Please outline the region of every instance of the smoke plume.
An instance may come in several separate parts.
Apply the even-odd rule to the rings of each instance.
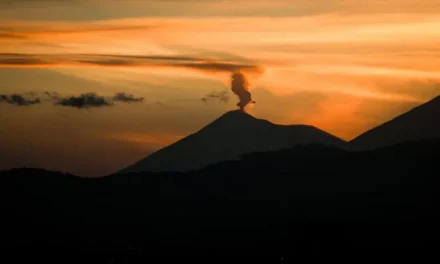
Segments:
[[[248,104],[256,102],[251,99],[251,94],[248,89],[248,83],[245,77],[242,73],[238,72],[232,75],[231,90],[232,88],[233,93],[237,95],[238,96],[240,101],[236,105],[239,106],[241,111],[245,111],[245,108]]]

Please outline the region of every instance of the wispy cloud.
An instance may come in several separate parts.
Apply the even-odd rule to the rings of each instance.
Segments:
[[[151,134],[134,133],[128,132],[121,133],[110,133],[104,136],[106,139],[122,141],[127,142],[131,142],[137,144],[143,144],[147,146],[158,148],[175,142],[184,137],[183,135],[170,134],[162,133],[157,135]]]
[[[134,95],[125,93],[123,92],[119,92],[113,97],[113,101],[120,102],[129,103],[133,103],[145,101],[143,97],[135,97]]]
[[[204,102],[208,102],[213,100],[218,101],[223,103],[227,103],[230,99],[230,93],[226,90],[222,90],[224,91],[214,91],[209,93],[201,98],[202,101]]]
[[[0,30],[0,39],[23,39],[24,37],[24,36],[17,34],[9,33],[5,32],[1,32]]]

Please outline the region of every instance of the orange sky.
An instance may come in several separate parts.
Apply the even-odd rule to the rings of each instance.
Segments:
[[[0,103],[2,128],[0,134],[4,143],[0,154],[13,153],[0,164],[0,168],[19,166],[41,166],[92,176],[112,172],[198,129],[225,111],[235,109],[236,99],[232,94],[228,103],[199,100],[207,94],[227,90],[231,71],[239,69],[246,73],[256,105],[251,109],[255,116],[284,124],[304,123],[314,125],[348,141],[368,129],[440,94],[440,2],[432,0],[408,1],[386,1],[372,0],[364,4],[356,0],[339,0],[203,1],[195,0],[173,1],[118,1],[114,0],[64,1],[38,0],[33,1],[0,1],[0,94],[56,92],[62,96],[74,96],[89,92],[109,97],[118,92],[122,92],[145,98],[143,102],[85,109],[64,108],[46,104],[23,106]],[[32,148],[45,149],[43,157],[38,150],[27,151]]]

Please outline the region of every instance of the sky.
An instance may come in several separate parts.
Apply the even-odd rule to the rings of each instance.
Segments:
[[[239,71],[246,76],[255,105],[249,110],[252,115],[278,124],[306,124],[315,126],[346,140],[352,139],[365,131],[439,95],[440,89],[440,2],[436,0],[258,0],[46,0],[0,0],[0,169],[19,167],[37,167],[68,172],[83,176],[100,176],[114,172],[185,136],[195,132],[227,111],[236,109],[238,100],[230,90],[231,73]]]

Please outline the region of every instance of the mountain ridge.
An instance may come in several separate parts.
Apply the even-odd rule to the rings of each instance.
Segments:
[[[377,148],[396,144],[408,141],[431,139],[440,138],[440,95],[427,102],[413,108],[404,113],[393,118],[365,132],[347,143],[350,150],[369,150]]]

